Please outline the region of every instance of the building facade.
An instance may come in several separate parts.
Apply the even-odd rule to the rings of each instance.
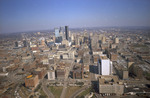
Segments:
[[[98,74],[103,75],[111,75],[112,73],[112,62],[106,57],[100,57],[100,60],[99,58],[97,63],[98,69]]]
[[[69,31],[68,26],[65,26],[65,32],[66,40],[69,40]]]
[[[123,83],[119,81],[117,76],[101,76],[99,79],[99,92],[100,94],[109,95],[113,94],[114,95],[122,95],[124,92],[124,87]]]
[[[59,33],[59,28],[55,28],[55,37],[59,37],[60,36]]]
[[[28,87],[34,87],[34,88],[38,85],[39,81],[38,75],[33,76],[31,75],[27,77],[26,76],[25,82],[25,86]]]
[[[48,80],[55,80],[55,71],[53,70],[49,70],[48,73]]]

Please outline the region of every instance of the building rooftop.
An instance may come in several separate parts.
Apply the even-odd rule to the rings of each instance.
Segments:
[[[100,56],[100,59],[108,59],[107,56],[103,55],[105,56]]]
[[[43,68],[37,67],[39,68],[35,69],[35,71],[39,71],[46,70],[46,67],[41,67]]]
[[[29,75],[25,77],[27,78],[25,79],[32,79],[38,75]]]
[[[100,84],[115,84],[119,83],[118,77],[116,76],[110,75],[106,75],[108,76],[100,76],[99,81]]]

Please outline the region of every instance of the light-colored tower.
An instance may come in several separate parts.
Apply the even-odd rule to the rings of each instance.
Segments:
[[[119,42],[119,38],[115,38],[115,43],[118,44]]]
[[[104,35],[102,38],[102,43],[106,43],[106,37]]]
[[[111,60],[106,57],[101,57],[98,61],[97,65],[98,67],[98,74],[103,75],[112,75],[112,62],[110,61]]]

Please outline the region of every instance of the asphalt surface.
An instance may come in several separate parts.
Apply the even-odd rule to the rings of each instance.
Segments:
[[[45,84],[42,80],[42,88],[44,92],[48,97],[49,98],[56,98],[54,96],[47,87],[46,82]]]
[[[85,86],[78,90],[74,93],[72,95],[70,98],[76,98],[80,93],[84,91],[90,87],[90,85],[86,85],[88,86]]]
[[[68,82],[65,82],[63,88],[60,98],[65,98],[65,94],[66,96]],[[73,69],[74,63],[73,61],[69,69],[66,73],[66,76],[64,80],[65,81],[69,80],[68,79],[69,74],[72,69]]]

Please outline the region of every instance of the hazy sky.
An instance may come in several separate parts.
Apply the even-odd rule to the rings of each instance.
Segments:
[[[54,29],[52,28],[62,26],[69,25],[70,28],[81,27],[89,27],[110,26],[150,26],[150,0],[0,0],[0,33],[15,32],[27,31],[34,30],[41,30]]]

